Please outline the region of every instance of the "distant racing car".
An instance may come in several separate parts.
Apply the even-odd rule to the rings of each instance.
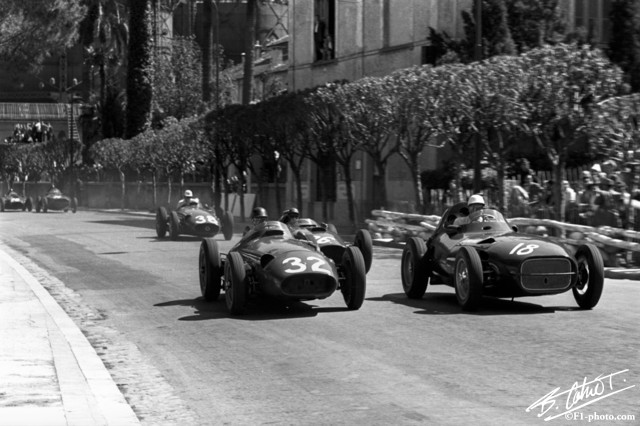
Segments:
[[[267,221],[248,231],[242,239],[225,255],[221,255],[216,241],[210,238],[204,238],[200,246],[199,259],[199,277],[201,293],[206,301],[215,301],[219,296],[222,289],[225,293],[226,304],[231,314],[242,314],[245,310],[247,301],[252,298],[267,297],[290,301],[302,301],[328,298],[337,290],[341,291],[348,309],[353,310],[359,309],[363,303],[366,289],[366,274],[364,260],[359,249],[354,246],[346,247],[339,262],[323,254],[315,243],[294,238],[289,227],[278,221]]]
[[[16,192],[11,189],[8,193],[0,198],[0,211],[3,212],[6,210],[19,210],[26,211],[24,210],[32,211],[33,205],[33,201],[31,197],[25,197],[20,195]]]
[[[473,310],[479,306],[484,295],[505,298],[556,294],[572,290],[575,299],[581,309],[590,309],[597,305],[603,291],[604,275],[603,259],[597,247],[588,243],[578,247],[574,254],[566,247],[550,238],[518,233],[515,226],[511,227],[499,211],[492,209],[482,209],[468,216],[469,223],[456,226],[454,220],[465,215],[464,203],[460,203],[446,210],[432,236],[426,243],[423,239],[414,237],[409,239],[403,251],[401,263],[401,273],[403,289],[409,298],[422,298],[429,284],[444,284],[454,287],[458,302],[464,310]]]
[[[156,214],[156,231],[158,238],[164,238],[168,232],[171,239],[176,240],[180,234],[186,234],[201,237],[213,237],[221,230],[226,241],[233,237],[233,230],[234,224],[233,217],[230,212],[224,212],[221,220],[215,213],[215,211],[200,203],[197,198],[193,198],[190,203],[170,212],[164,207],[158,207]]]
[[[42,212],[46,213],[50,210],[62,211],[66,212],[70,210],[76,214],[78,202],[76,197],[71,197],[63,195],[59,189],[54,187],[50,189],[46,195],[38,198],[36,204],[36,212]]]

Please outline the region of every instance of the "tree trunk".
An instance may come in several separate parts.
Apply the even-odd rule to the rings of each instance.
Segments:
[[[376,202],[375,208],[384,208],[387,204],[386,177],[386,161],[379,158],[374,159],[374,165],[376,169],[374,173],[373,183],[375,188],[374,195]]]
[[[420,174],[420,166],[418,161],[411,161],[410,167],[411,171],[412,179],[414,183],[415,193],[416,210],[422,214],[425,212],[424,200],[422,184]]]
[[[301,174],[299,167],[294,167],[290,165],[293,175],[294,173],[294,178],[296,185],[296,195],[297,205],[301,215],[303,211],[302,207],[303,205],[303,198],[301,184],[302,179]]]
[[[257,4],[256,0],[247,0],[246,7],[246,18],[247,30],[245,34],[244,47],[244,74],[243,79],[242,102],[243,105],[248,105],[251,101],[252,97],[253,77],[253,64],[254,56],[253,52],[254,48],[256,32],[256,21],[257,23],[256,8]]]
[[[347,196],[349,221],[355,234],[357,228],[356,224],[353,192],[351,185],[352,181],[350,165],[350,161],[346,161],[343,165],[343,170],[345,178],[344,181],[345,181]]]
[[[121,185],[121,210],[125,210],[126,198],[126,186],[125,173],[120,169],[118,169],[120,177]]]
[[[158,203],[157,202],[157,172],[154,170],[152,173],[153,199],[153,206],[154,208],[157,207]]]
[[[202,55],[202,101],[207,105],[211,100],[211,86],[210,84],[211,72],[212,32],[212,15],[213,9],[212,0],[205,0],[203,3],[203,32]]]

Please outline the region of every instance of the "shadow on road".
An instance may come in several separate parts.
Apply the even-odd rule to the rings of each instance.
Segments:
[[[257,321],[287,319],[305,317],[314,317],[321,313],[342,312],[349,312],[347,308],[326,307],[326,308],[316,306],[301,302],[284,302],[276,300],[264,299],[251,300],[248,304],[246,308],[245,314],[232,316],[228,313],[223,294],[216,302],[207,302],[201,297],[194,299],[187,299],[164,302],[153,305],[158,307],[175,306],[186,306],[195,309],[195,314],[178,318],[181,321],[198,321],[231,318],[238,320],[251,321]]]
[[[126,219],[124,220],[107,220],[91,221],[91,223],[95,223],[109,225],[114,225],[134,227],[138,228],[151,229],[155,230],[155,219]]]
[[[429,292],[421,299],[410,299],[403,293],[399,293],[387,294],[377,298],[367,298],[368,301],[390,302],[418,309],[413,313],[425,315],[443,315],[460,314],[486,316],[497,315],[510,315],[549,314],[558,311],[566,311],[579,310],[578,308],[568,307],[546,307],[536,304],[508,299],[501,299],[486,297],[483,298],[479,307],[476,311],[464,311],[458,304],[455,294],[438,292]]]

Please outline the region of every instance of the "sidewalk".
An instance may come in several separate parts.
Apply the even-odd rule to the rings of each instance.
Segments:
[[[0,244],[0,343],[0,426],[54,426],[63,425],[84,426],[105,425],[124,426],[140,424],[135,414],[116,385],[100,358],[81,331],[47,291],[25,268],[8,255],[9,251]]]

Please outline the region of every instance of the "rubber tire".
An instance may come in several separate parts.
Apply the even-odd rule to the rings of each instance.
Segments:
[[[468,247],[461,247],[456,256],[454,278],[456,297],[460,306],[465,310],[470,311],[477,309],[482,299],[483,275],[482,263],[479,255],[475,249]],[[464,281],[467,281],[467,286],[464,285]],[[463,290],[463,286],[468,288]]]
[[[48,202],[46,197],[43,197],[42,207],[42,211],[43,213],[47,213],[48,211]]]
[[[247,287],[246,272],[244,266],[244,262],[241,256],[238,252],[229,252],[225,265],[225,278],[227,285],[225,292],[225,297],[227,308],[232,315],[242,315],[245,311],[247,296]]]
[[[222,230],[225,240],[229,241],[233,237],[234,227],[234,220],[232,215],[229,211],[225,211],[222,216]]]
[[[344,282],[341,289],[346,305],[349,310],[358,310],[362,305],[365,298],[366,288],[366,271],[364,259],[362,254],[358,248],[354,246],[348,246],[343,254],[342,261],[342,265],[345,276]]]
[[[25,198],[25,202],[22,204],[22,208],[21,209],[23,212],[27,210],[27,201]]]
[[[156,225],[155,223],[157,238],[165,238],[168,228],[168,214],[166,208],[161,206],[157,208],[156,215]]]
[[[36,213],[40,213],[41,210],[42,198],[39,196],[37,199],[36,203],[35,208]]]
[[[201,293],[206,302],[211,302],[218,299],[221,291],[222,263],[218,246],[216,241],[211,238],[204,238],[201,243],[199,254],[199,278]]]
[[[421,238],[415,237],[411,237],[407,242],[403,250],[401,261],[401,276],[403,289],[408,298],[413,299],[421,299],[425,293],[428,286],[430,272],[427,267],[424,257],[427,250],[425,241]]]
[[[178,215],[176,211],[171,211],[170,215],[169,216],[169,231],[171,240],[175,241],[178,237],[180,234],[180,223]]]
[[[71,200],[71,207],[72,213],[76,213],[77,212],[78,202],[76,197],[73,197]]]
[[[0,212],[4,212],[5,211],[5,207],[4,200],[0,199]]]
[[[587,244],[579,247],[576,253],[576,260],[578,263],[578,282],[576,286],[583,285],[587,286],[579,289],[575,286],[572,290],[575,299],[581,309],[591,309],[596,306],[599,301],[603,291],[604,279],[604,263],[599,249],[591,244]]]
[[[365,264],[365,269],[368,274],[372,264],[373,244],[371,235],[368,230],[361,229],[356,232],[354,241],[354,245],[359,248],[363,256]]]

